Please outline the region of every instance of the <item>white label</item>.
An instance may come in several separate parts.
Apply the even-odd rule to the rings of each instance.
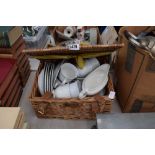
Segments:
[[[115,97],[115,92],[114,91],[110,91],[109,96],[107,96],[111,99],[114,99]]]
[[[80,44],[71,44],[69,45],[68,46],[69,50],[80,50]]]

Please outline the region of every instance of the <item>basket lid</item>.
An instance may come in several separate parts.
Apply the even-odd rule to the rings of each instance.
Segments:
[[[71,55],[86,54],[90,53],[92,54],[99,53],[114,52],[114,51],[119,49],[123,47],[125,45],[122,43],[120,44],[104,45],[82,45],[79,50],[69,50],[68,48],[64,47],[55,47],[43,49],[24,49],[23,52],[28,55],[31,56],[38,56],[55,55],[61,55],[59,54]]]

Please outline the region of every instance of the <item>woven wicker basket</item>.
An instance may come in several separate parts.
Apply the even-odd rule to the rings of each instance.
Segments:
[[[101,40],[100,33],[99,35],[99,30],[97,29],[98,30],[97,37],[97,45],[80,45],[80,49],[76,51],[70,50],[66,47],[64,47],[60,46],[60,43],[62,40],[58,38],[56,31],[57,27],[51,28],[49,26],[49,30],[53,37],[54,37],[56,44],[56,45],[57,46],[44,49],[25,49],[24,52],[30,56],[34,56],[54,55],[58,55],[62,54],[65,55],[72,54],[70,55],[89,53],[100,53],[113,52],[118,49],[124,46],[124,44],[118,44],[106,45],[102,45]]]
[[[48,59],[42,59],[37,57],[41,56],[50,56],[56,55],[60,56],[64,55],[77,56],[81,54],[92,54],[99,53],[97,54],[111,53],[116,50],[122,47],[123,47],[124,44],[102,45],[101,44],[100,36],[98,31],[98,44],[96,45],[82,45],[78,51],[72,51],[65,47],[58,46],[57,42],[56,41],[57,46],[45,49],[27,49],[23,51],[25,53],[30,56],[34,57],[41,60],[41,63],[38,70],[36,74],[35,80],[32,91],[30,96],[30,100],[36,114],[39,118],[53,118],[74,119],[95,119],[96,117],[96,113],[100,113],[109,112],[111,111],[112,100],[108,98],[110,91],[114,91],[113,84],[113,83],[110,76],[109,75],[109,80],[105,90],[106,90],[106,94],[105,96],[101,96],[98,94],[94,96],[84,98],[84,99],[73,98],[67,99],[58,99],[52,98],[50,93],[48,93],[43,96],[40,95],[38,88],[38,82],[37,84],[39,74],[44,65],[45,60],[46,61],[57,61],[53,59],[50,60],[49,57],[46,58]],[[101,63],[105,63],[109,62],[108,56],[100,56],[102,57],[97,57]],[[56,40],[55,32],[56,26],[51,33],[52,33],[55,39]]]
[[[52,98],[51,93],[47,93],[43,96],[40,95],[38,88],[38,76],[40,72],[44,65],[44,63],[43,61],[40,65],[38,70],[36,74],[35,80],[32,91],[30,96],[30,100],[36,114],[39,118],[54,118],[73,119],[95,119],[96,117],[96,113],[100,113],[107,112],[111,111],[111,108],[112,100],[108,98],[108,95],[110,91],[114,91],[113,86],[113,85],[110,75],[108,83],[106,87],[106,95],[104,96],[99,96],[98,94],[94,96],[90,97],[87,97],[83,99],[74,98],[64,99],[60,99]]]

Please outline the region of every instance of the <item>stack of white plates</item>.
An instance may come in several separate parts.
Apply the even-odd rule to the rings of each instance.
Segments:
[[[61,65],[65,62],[63,61],[59,63],[56,66],[52,63],[45,63],[44,67],[41,71],[38,77],[38,87],[41,94],[42,95],[43,95],[47,92],[52,92],[55,87],[57,78],[60,70]]]
[[[54,72],[54,64],[52,63],[45,63],[45,65],[41,72],[40,73],[40,74],[38,78],[38,84],[39,90],[41,94],[42,95],[47,92],[52,92],[53,88],[53,80],[54,76],[53,78],[54,74],[53,76]]]

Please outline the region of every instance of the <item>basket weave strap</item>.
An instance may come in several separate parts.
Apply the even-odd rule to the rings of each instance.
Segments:
[[[96,95],[95,98],[98,110],[97,108],[95,112],[99,112],[97,113],[102,112],[103,112],[105,108],[105,99],[101,96]]]
[[[95,101],[92,105],[92,111],[96,113],[99,112],[100,112],[100,105],[99,107],[100,98],[97,94],[95,97],[96,103]]]
[[[48,105],[47,103],[42,103],[38,104],[38,110],[37,110],[39,114],[44,115],[46,114],[46,112]],[[47,99],[51,98],[52,94],[49,92],[47,92],[40,98]]]

